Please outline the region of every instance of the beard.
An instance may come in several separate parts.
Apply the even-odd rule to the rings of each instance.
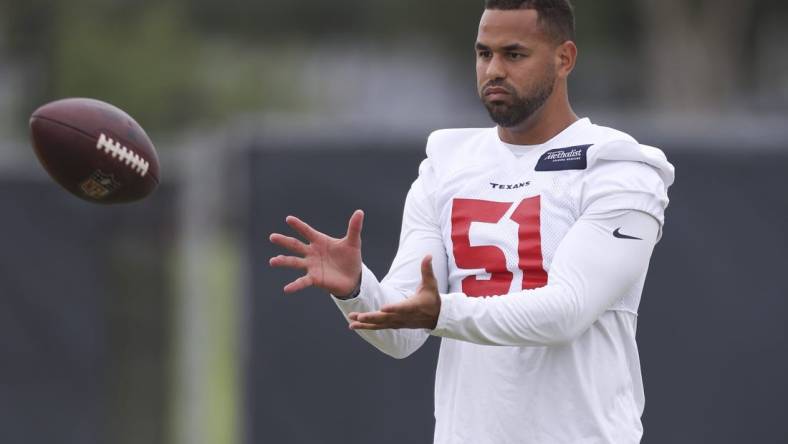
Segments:
[[[501,81],[491,81],[482,89],[482,94],[481,99],[491,118],[498,125],[504,128],[508,128],[516,126],[524,122],[540,109],[552,94],[554,89],[555,75],[548,75],[540,82],[526,95],[520,96],[513,87]],[[488,101],[483,92],[487,87],[498,87],[506,89],[511,98],[509,102],[499,101]]]

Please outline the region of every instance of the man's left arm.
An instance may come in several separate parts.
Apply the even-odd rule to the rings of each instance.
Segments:
[[[550,270],[548,283],[545,287],[492,297],[469,297],[461,293],[438,294],[435,286],[430,284],[429,268],[422,266],[423,284],[415,295],[402,303],[383,307],[378,313],[355,313],[350,316],[352,329],[405,328],[431,328],[434,335],[487,345],[522,346],[548,346],[570,342],[586,331],[600,316],[642,279],[647,270],[650,257],[657,239],[660,225],[653,216],[636,210],[627,210],[582,216],[569,231],[557,249]]]
[[[636,211],[629,211],[604,217],[597,216],[582,218],[573,226],[558,248],[551,267],[548,284],[544,287],[501,297],[483,298],[470,298],[458,293],[441,296],[441,311],[433,334],[488,345],[536,346],[555,345],[571,342],[586,331],[603,313],[629,292],[632,287],[640,283],[646,272],[659,229],[657,221],[650,215]]]

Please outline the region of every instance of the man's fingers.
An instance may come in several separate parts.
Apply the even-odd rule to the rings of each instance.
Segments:
[[[286,256],[281,255],[273,257],[269,260],[269,264],[274,267],[284,267],[302,269],[306,269],[307,267],[306,260],[302,258],[291,256]]]
[[[291,293],[296,292],[313,285],[312,278],[307,275],[297,279],[284,287],[284,293]]]
[[[348,327],[352,330],[380,330],[384,329],[397,328],[392,326],[387,326],[376,324],[372,324],[357,322],[351,322]]]
[[[313,228],[305,222],[294,216],[288,216],[286,219],[286,223],[308,241],[312,242],[318,239],[318,237],[323,234]]]
[[[369,312],[367,313],[361,313],[357,315],[355,320],[362,323],[375,324],[390,324],[396,322],[398,317],[396,314],[380,312]]]
[[[395,328],[401,328],[403,324],[399,316],[395,314],[379,312],[373,312],[359,313],[353,312],[348,315],[349,322],[349,327],[354,330],[377,330]]]
[[[355,247],[360,247],[361,243],[361,235],[363,224],[364,216],[364,212],[361,210],[356,210],[351,217],[349,221],[348,226],[346,237],[350,246]]]
[[[270,234],[269,240],[274,244],[298,254],[305,255],[307,254],[308,248],[306,244],[299,240],[295,238],[287,236],[282,235],[277,233]]]

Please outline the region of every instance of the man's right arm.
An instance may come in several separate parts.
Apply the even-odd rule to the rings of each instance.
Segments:
[[[435,206],[430,191],[434,189],[433,183],[433,174],[427,159],[421,165],[419,178],[414,182],[407,196],[403,213],[403,219],[398,251],[389,272],[380,283],[375,276],[366,266],[362,266],[361,281],[358,296],[348,299],[333,298],[336,304],[346,317],[352,312],[378,311],[383,305],[399,302],[415,293],[421,283],[420,264],[425,255],[433,256],[433,269],[441,291],[447,291],[448,270],[447,257]],[[422,346],[430,334],[428,330],[400,329],[402,330],[357,331],[361,337],[386,354],[399,359],[406,357]]]

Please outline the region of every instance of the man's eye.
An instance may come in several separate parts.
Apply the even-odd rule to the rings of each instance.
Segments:
[[[509,53],[508,55],[510,59],[514,60],[518,60],[526,57],[525,56],[525,55],[521,53]]]
[[[491,52],[489,51],[480,51],[479,50],[478,55],[480,58],[490,58],[491,56]]]

